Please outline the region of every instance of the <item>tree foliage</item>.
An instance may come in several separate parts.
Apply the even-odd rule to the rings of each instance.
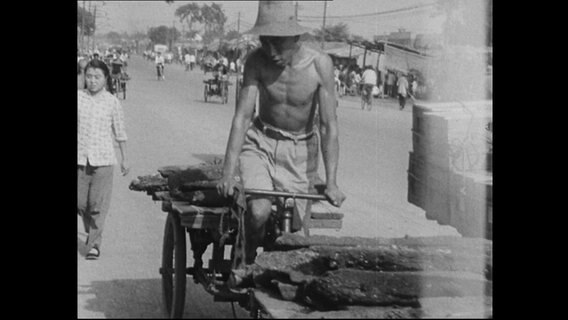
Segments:
[[[185,21],[188,24],[189,32],[193,32],[193,24],[196,22],[201,23],[202,21],[201,10],[199,5],[195,3],[190,3],[177,8],[175,12],[175,16],[179,18],[182,23]]]
[[[120,44],[121,41],[123,37],[117,32],[113,31],[111,31],[106,34],[106,38],[109,39],[107,40],[113,44]]]
[[[225,39],[228,40],[237,39],[241,37],[241,33],[235,30],[231,30],[225,35]]]
[[[77,9],[77,25],[80,29],[84,27],[84,33],[86,36],[90,36],[94,33],[95,29],[95,20],[93,14],[87,10],[84,9],[78,6]],[[84,20],[83,22],[83,18],[84,16]]]
[[[166,26],[162,25],[158,27],[153,27],[149,29],[148,34],[148,38],[155,44],[167,44],[177,40],[179,38],[180,34],[178,30],[174,28],[169,28]]]
[[[222,6],[216,3],[209,5],[205,4],[201,6],[195,3],[189,3],[177,8],[174,15],[179,18],[181,22],[187,23],[190,32],[195,31],[194,26],[195,24],[199,24],[202,28],[202,37],[206,43],[211,41],[216,38],[221,38],[224,34],[224,26],[227,20],[227,18],[222,9]]]

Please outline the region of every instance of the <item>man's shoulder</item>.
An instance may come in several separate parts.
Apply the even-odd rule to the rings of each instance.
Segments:
[[[303,55],[306,57],[313,58],[316,62],[320,63],[324,62],[323,63],[327,62],[327,60],[331,61],[331,58],[325,53],[315,48],[310,47],[304,44],[300,44],[303,51]]]
[[[323,70],[330,70],[330,73],[333,74],[333,70],[332,66],[333,64],[330,56],[323,52],[317,49],[304,45],[302,45],[302,61],[306,62],[313,63],[318,71],[320,72]]]

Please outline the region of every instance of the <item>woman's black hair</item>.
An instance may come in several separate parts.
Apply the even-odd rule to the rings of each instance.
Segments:
[[[114,89],[112,83],[112,79],[110,76],[110,71],[107,65],[104,61],[95,59],[91,60],[85,67],[85,73],[90,68],[97,68],[102,70],[106,80],[107,84],[106,89],[112,94],[114,94]]]

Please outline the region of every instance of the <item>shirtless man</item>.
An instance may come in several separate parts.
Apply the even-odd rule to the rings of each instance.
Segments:
[[[259,34],[261,46],[248,57],[244,68],[243,83],[232,124],[224,161],[223,177],[217,186],[219,193],[231,197],[237,182],[233,179],[239,166],[243,187],[255,189],[273,189],[294,192],[313,192],[313,184],[317,175],[318,157],[318,141],[320,140],[326,174],[325,195],[333,205],[339,207],[346,198],[337,186],[336,177],[339,149],[333,67],[330,57],[320,52],[301,45],[298,41],[299,35],[307,31],[298,25],[288,25],[295,22],[292,2],[260,1],[257,23],[250,33]],[[246,264],[254,263],[256,249],[264,237],[264,226],[271,212],[272,199],[268,197],[252,197],[247,200],[246,233]],[[307,200],[295,200],[300,215],[306,212]],[[257,93],[260,101],[257,117],[252,121]],[[320,122],[314,123],[315,117]]]

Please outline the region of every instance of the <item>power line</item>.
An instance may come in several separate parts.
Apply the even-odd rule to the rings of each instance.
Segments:
[[[328,20],[343,22],[343,21],[350,22],[358,22],[362,20],[369,21],[370,19],[376,19],[376,16],[367,16],[365,17],[340,17],[342,18],[336,17],[327,17]],[[380,17],[381,21],[399,19],[397,20],[403,19],[407,19],[414,18],[417,16],[427,14],[430,12],[422,9],[418,9],[421,10],[413,12],[413,16],[402,17],[398,15],[386,16]],[[300,16],[298,19],[302,21],[321,21],[323,17],[304,17]],[[377,21],[373,20],[371,21]]]
[[[415,10],[424,8],[425,7],[429,7],[434,6],[437,4],[435,3],[429,3],[431,4],[420,5],[409,7],[385,11],[372,13],[359,14],[355,15],[333,16],[327,16],[327,18],[333,18],[331,19],[340,18],[353,18],[368,17],[382,15],[402,12]],[[322,19],[322,17],[320,16],[300,16],[297,18],[313,18]]]

